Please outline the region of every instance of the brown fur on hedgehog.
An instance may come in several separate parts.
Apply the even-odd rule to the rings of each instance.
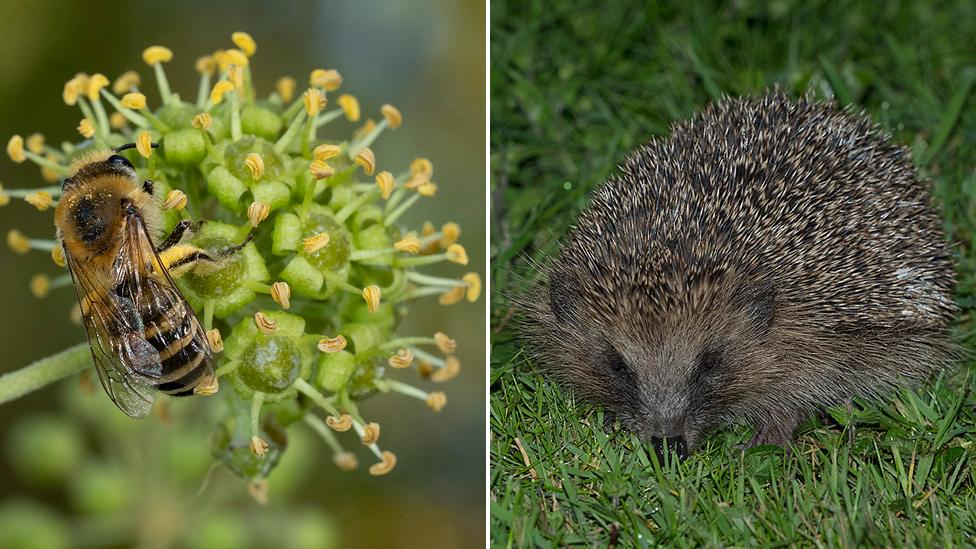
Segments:
[[[864,116],[838,111],[833,105],[806,99],[792,101],[778,92],[760,98],[723,101],[631,153],[618,173],[599,188],[565,240],[561,253],[543,269],[543,280],[521,297],[520,331],[535,364],[585,400],[601,405],[627,428],[655,441],[667,436],[679,454],[700,444],[711,429],[743,423],[756,429],[750,445],[788,443],[802,418],[855,397],[877,398],[898,385],[916,383],[953,364],[959,354],[948,333],[955,312],[953,260],[927,184],[919,178],[907,154]]]

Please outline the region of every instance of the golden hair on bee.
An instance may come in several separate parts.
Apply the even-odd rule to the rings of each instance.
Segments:
[[[158,198],[153,196],[151,182],[139,183],[135,170],[130,162],[113,150],[91,152],[77,161],[72,165],[72,175],[64,180],[62,197],[55,212],[55,224],[69,254],[80,261],[90,262],[93,268],[101,270],[110,269],[122,242],[122,231],[126,216],[126,208],[133,207],[137,209],[153,237],[157,236],[160,219],[160,206]]]

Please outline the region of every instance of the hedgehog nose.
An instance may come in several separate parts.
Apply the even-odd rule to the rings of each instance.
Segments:
[[[651,437],[651,442],[654,448],[660,462],[663,463],[665,454],[669,454],[673,457],[675,456],[682,460],[686,458],[688,454],[688,449],[684,438],[680,436],[670,436],[666,437]]]

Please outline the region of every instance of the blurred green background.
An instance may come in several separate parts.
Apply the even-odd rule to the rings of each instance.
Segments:
[[[444,308],[431,299],[414,304],[402,332],[429,333],[442,329],[458,340],[462,375],[442,387],[448,394],[448,408],[436,415],[412,400],[390,396],[366,401],[361,407],[383,425],[384,446],[398,454],[398,468],[385,478],[368,476],[370,458],[362,452],[360,470],[344,474],[334,467],[324,444],[299,425],[289,431],[293,439],[280,470],[271,476],[271,502],[263,508],[250,500],[244,483],[221,470],[214,473],[204,494],[195,497],[209,466],[208,420],[189,417],[207,410],[182,403],[171,407],[175,420],[167,425],[155,418],[129,423],[98,389],[94,396],[83,395],[75,378],[0,407],[0,528],[41,526],[52,542],[67,531],[78,545],[127,545],[136,539],[164,544],[189,539],[287,545],[396,546],[441,547],[480,545],[484,537],[485,298]],[[192,66],[197,57],[229,46],[232,31],[248,31],[259,45],[252,67],[257,90],[266,95],[280,76],[291,75],[302,84],[313,68],[337,68],[344,77],[343,91],[357,95],[365,115],[377,118],[380,104],[390,102],[403,112],[405,124],[379,140],[374,148],[381,165],[402,166],[418,155],[434,163],[438,194],[410,211],[403,224],[460,222],[470,269],[484,275],[485,8],[480,0],[420,0],[409,2],[130,2],[0,2],[0,137],[42,131],[50,142],[77,141],[78,112],[61,101],[62,84],[77,72],[101,72],[113,79],[127,69],[138,70],[146,83],[153,81],[140,53],[151,44],[171,47],[175,58],[166,68],[172,89],[195,98],[198,77]],[[27,290],[31,274],[55,270],[45,253],[16,256],[4,245],[0,251],[0,298],[7,316],[0,331],[0,371],[9,371],[83,340],[83,330],[67,320],[74,298],[70,290],[57,291],[40,301]],[[1,232],[14,228],[43,239],[53,235],[52,218],[16,200],[0,211]],[[31,163],[16,165],[5,158],[0,163],[0,181],[9,188],[44,185]],[[346,136],[355,126],[343,121],[337,131]],[[183,537],[188,530],[218,537]],[[146,86],[151,104],[157,99],[152,86]],[[36,462],[35,455],[48,456],[50,462]]]

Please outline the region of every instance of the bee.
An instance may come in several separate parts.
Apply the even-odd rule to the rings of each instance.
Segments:
[[[247,243],[228,249],[215,258],[196,246],[179,243],[185,234],[200,225],[183,219],[159,245],[153,244],[161,219],[161,202],[153,193],[153,181],[140,181],[132,164],[119,152],[136,147],[129,144],[81,160],[62,184],[62,195],[55,212],[56,231],[75,287],[96,371],[107,394],[124,413],[136,419],[148,415],[157,390],[174,396],[211,395],[218,391],[211,350],[204,329],[173,280],[204,263],[215,265]]]

